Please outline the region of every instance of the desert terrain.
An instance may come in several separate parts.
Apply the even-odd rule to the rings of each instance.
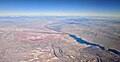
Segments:
[[[42,17],[43,16],[39,17],[0,17],[0,62],[119,62],[120,60],[120,45],[120,19],[116,18],[115,19],[113,18],[110,19],[106,18],[78,17],[60,17],[46,16]]]

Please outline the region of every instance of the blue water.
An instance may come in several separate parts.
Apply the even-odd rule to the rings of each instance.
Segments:
[[[82,44],[91,45],[92,46],[96,46],[102,49],[102,50],[106,50],[114,53],[115,54],[119,55],[120,57],[120,52],[116,50],[108,48],[107,49],[104,47],[97,44],[94,44],[86,41],[82,39],[77,37],[77,36],[70,34],[69,35],[69,36],[76,40],[78,42]]]

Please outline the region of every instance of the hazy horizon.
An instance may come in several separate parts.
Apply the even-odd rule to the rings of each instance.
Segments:
[[[111,16],[120,17],[120,1],[118,0],[0,0],[0,16]]]

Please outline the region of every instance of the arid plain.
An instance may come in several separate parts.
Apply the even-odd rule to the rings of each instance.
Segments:
[[[119,62],[120,60],[120,19],[118,18],[114,18],[94,17],[64,17],[46,16],[42,17],[43,16],[39,17],[0,17],[0,62]],[[76,39],[74,36],[74,38],[71,36],[69,35],[74,35],[79,38]],[[84,40],[85,42],[84,43],[78,42]],[[100,48],[99,46],[105,47],[103,48],[105,49]]]

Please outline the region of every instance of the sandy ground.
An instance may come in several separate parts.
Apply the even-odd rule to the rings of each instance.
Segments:
[[[0,62],[119,62],[120,60],[120,56],[119,56],[108,51],[103,50],[97,47],[87,45],[83,44],[81,44],[77,42],[72,38],[68,35],[61,32],[59,32],[49,29],[45,27],[50,22],[46,23],[42,22],[44,23],[39,22],[42,24],[35,26],[38,28],[34,28],[34,24],[31,28],[31,26],[20,26],[11,24],[1,25],[0,26]],[[6,26],[9,25],[11,26]],[[53,20],[52,22],[54,22]],[[39,24],[38,22],[37,24]],[[66,29],[68,29],[67,27]]]

